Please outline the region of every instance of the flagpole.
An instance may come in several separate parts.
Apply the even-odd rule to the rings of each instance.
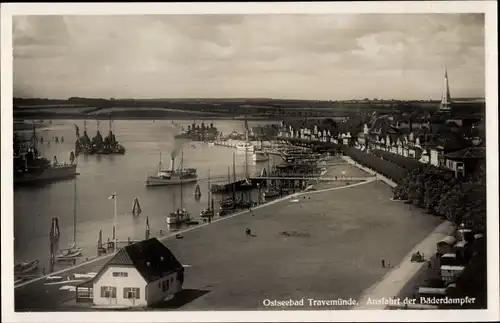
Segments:
[[[114,199],[114,225],[115,229],[114,242],[114,253],[116,253],[117,245],[116,247],[117,239],[117,229],[116,231],[117,223],[117,197],[115,192]]]

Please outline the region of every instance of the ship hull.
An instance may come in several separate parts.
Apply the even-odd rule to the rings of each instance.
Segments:
[[[167,186],[185,184],[193,183],[197,182],[197,178],[188,178],[180,180],[181,179],[163,179],[155,177],[148,177],[146,181],[146,186]]]
[[[254,146],[248,145],[249,146],[239,145],[235,148],[237,148],[237,151],[246,152],[244,151],[252,153],[254,152]]]
[[[253,161],[258,162],[262,162],[267,161],[269,160],[269,156],[267,154],[255,153],[254,151],[253,157]]]
[[[71,165],[68,165],[51,168],[45,170],[41,173],[33,174],[25,174],[14,177],[14,185],[23,185],[42,182],[52,182],[66,179],[70,179],[76,177],[77,173],[77,167],[76,163]]]
[[[188,214],[185,214],[181,215],[176,215],[174,216],[170,215],[166,217],[166,222],[168,225],[172,225],[185,223],[190,221],[190,217]]]

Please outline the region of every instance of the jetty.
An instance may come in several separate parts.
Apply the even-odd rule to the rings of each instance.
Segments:
[[[175,239],[176,233],[159,239],[166,242],[174,254],[182,254],[182,263],[187,270],[185,286],[186,290],[201,290],[210,293],[210,297],[198,296],[178,305],[180,310],[252,310],[263,309],[263,305],[258,300],[265,294],[277,299],[306,297],[318,299],[359,298],[362,292],[387,274],[387,270],[379,267],[380,260],[390,255],[392,263],[398,263],[413,247],[433,230],[437,220],[433,218],[416,216],[410,213],[404,204],[391,202],[392,189],[384,184],[369,182],[309,194],[307,199],[297,195],[299,201],[291,204],[287,198],[245,211],[182,231],[183,239]],[[68,299],[75,298],[75,293],[60,290],[61,285],[45,286],[43,278],[31,283],[21,283],[15,290],[15,311],[53,311],[68,308]],[[111,254],[53,275],[66,276],[80,273],[97,272],[110,258]],[[227,268],[232,266],[239,271],[239,275],[227,275]],[[254,236],[245,235],[245,228],[250,228]],[[231,295],[235,288],[246,292]],[[371,230],[360,230],[367,225],[371,225]],[[345,223],[349,225],[331,225],[336,222]],[[283,232],[292,233],[284,237]],[[308,211],[304,217],[304,210]]]

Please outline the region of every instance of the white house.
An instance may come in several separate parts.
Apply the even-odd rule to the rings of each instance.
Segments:
[[[161,302],[181,291],[184,279],[184,268],[167,247],[155,238],[151,238],[125,247],[116,254],[97,274],[92,281],[92,290],[89,296],[95,306],[128,307],[145,307]]]

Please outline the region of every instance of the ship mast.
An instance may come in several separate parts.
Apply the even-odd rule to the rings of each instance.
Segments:
[[[181,155],[180,172],[180,194],[181,211],[183,208],[183,177],[182,179],[183,171],[183,148],[181,151]]]
[[[248,177],[248,127],[247,118],[245,115],[245,179],[249,178]]]
[[[32,135],[31,139],[32,143],[32,148],[36,151],[37,151],[37,147],[38,139],[36,133],[36,127],[34,122],[33,121],[32,128]]]
[[[76,235],[77,217],[77,181],[75,178],[74,183],[74,214],[73,233],[73,246],[76,246]]]
[[[233,179],[232,190],[232,194],[233,202],[235,202],[235,190],[236,180],[235,163],[235,154],[233,151]]]
[[[210,209],[210,199],[211,195],[210,178],[210,167],[208,170],[208,188],[207,199],[208,209]]]

